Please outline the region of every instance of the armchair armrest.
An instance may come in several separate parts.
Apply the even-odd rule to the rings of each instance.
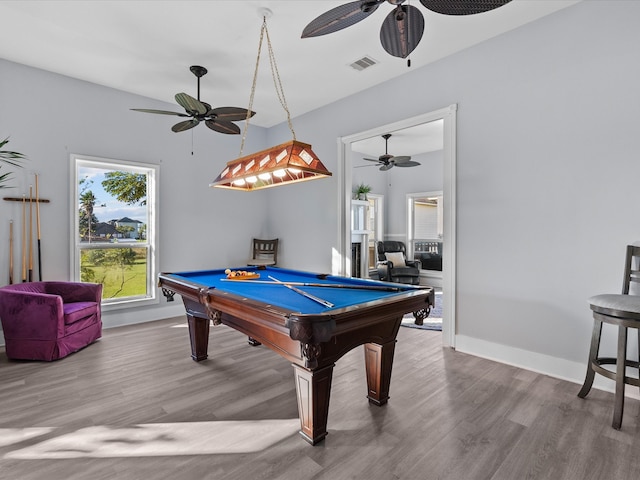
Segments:
[[[47,340],[59,338],[64,335],[64,321],[62,300],[60,296],[43,293],[7,290],[2,292],[2,296],[0,304],[0,314],[5,338],[18,339]]]
[[[422,264],[420,260],[406,260],[405,262],[407,266],[416,268],[420,269],[422,268]]]
[[[388,261],[381,261],[377,263],[378,278],[383,281],[384,281],[388,280],[389,274],[389,263],[392,263]]]

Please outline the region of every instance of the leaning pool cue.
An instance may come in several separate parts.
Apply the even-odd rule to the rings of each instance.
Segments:
[[[23,193],[22,210],[22,269],[22,282],[26,282],[26,222],[26,198]]]
[[[9,254],[9,284],[13,284],[13,220],[10,220],[10,233]]]
[[[33,192],[33,188],[30,184],[30,188],[29,211],[29,247],[28,245],[29,263],[28,278],[29,282],[33,282],[33,224],[32,220],[33,212],[33,198],[32,194]]]
[[[38,174],[35,174],[35,185],[36,185],[35,189],[36,193],[36,212],[37,234],[37,242],[38,266],[39,280],[42,281],[41,252],[41,239],[40,226],[39,195],[39,189]]]

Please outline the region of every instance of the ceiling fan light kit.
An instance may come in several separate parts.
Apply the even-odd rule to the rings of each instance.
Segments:
[[[389,54],[396,57],[405,58],[416,48],[423,35],[425,22],[422,14],[417,7],[405,3],[405,0],[358,0],[338,6],[322,14],[310,22],[304,29],[301,36],[305,38],[319,36],[333,33],[353,25],[363,20],[376,11],[380,4],[387,2],[395,6],[394,10],[388,14],[383,22],[380,33],[380,40],[383,47]],[[427,9],[440,14],[457,16],[478,14],[489,11],[509,3],[512,0],[420,0],[421,4]]]
[[[208,70],[204,67],[195,65],[190,67],[190,71],[197,77],[197,99],[185,93],[179,93],[175,95],[175,99],[178,104],[183,107],[186,113],[180,113],[171,111],[147,109],[130,109],[139,112],[178,116],[179,117],[191,117],[190,119],[179,122],[171,127],[172,131],[176,133],[188,130],[195,127],[202,122],[210,129],[219,133],[230,134],[241,134],[240,128],[233,122],[246,120],[256,114],[253,111],[237,107],[222,107],[212,108],[211,105],[200,100],[200,78],[207,74]]]
[[[332,175],[312,150],[311,145],[297,141],[279,75],[267,27],[266,19],[271,16],[271,11],[267,9],[259,9],[258,13],[263,17],[256,63],[248,109],[250,112],[252,108],[255,92],[263,39],[266,37],[269,59],[277,96],[286,113],[288,124],[294,139],[290,141],[247,156],[242,155],[249,124],[249,118],[247,118],[241,144],[239,158],[228,162],[225,168],[209,186],[214,187],[246,191],[250,191],[316,179],[325,178]]]

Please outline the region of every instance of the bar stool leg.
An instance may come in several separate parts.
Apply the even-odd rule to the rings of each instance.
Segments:
[[[602,321],[594,318],[594,324],[591,343],[586,375],[584,383],[578,395],[580,398],[584,398],[589,392],[592,386],[595,376],[595,372],[593,368],[593,364],[596,360],[598,356],[602,327]]]
[[[624,406],[625,377],[626,373],[627,330],[627,327],[619,326],[618,337],[617,357],[616,364],[616,377],[615,400],[614,412],[612,425],[614,429],[620,429],[622,421]]]

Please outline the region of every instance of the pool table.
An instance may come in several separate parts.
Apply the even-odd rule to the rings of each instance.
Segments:
[[[314,446],[327,435],[327,423],[333,368],[337,360],[357,346],[364,345],[364,350],[369,402],[379,406],[384,405],[388,399],[396,337],[404,314],[413,312],[416,318],[426,318],[434,301],[433,288],[319,274],[275,267],[239,267],[231,270],[248,272],[253,278],[228,279],[223,269],[160,274],[158,284],[169,301],[176,293],[181,296],[186,310],[193,361],[201,361],[207,358],[210,323],[227,325],[248,336],[250,345],[263,345],[275,351],[293,364],[302,437]]]

